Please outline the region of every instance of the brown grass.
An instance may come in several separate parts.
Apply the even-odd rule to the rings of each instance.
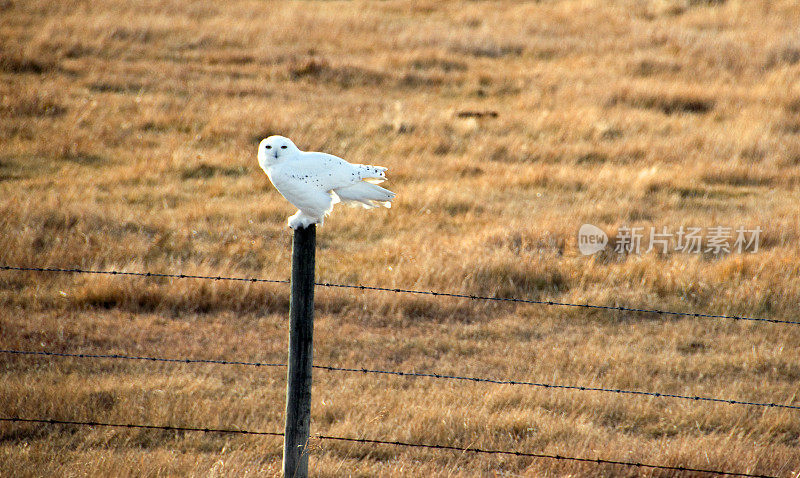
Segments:
[[[291,237],[284,220],[293,212],[257,167],[254,147],[269,133],[290,136],[302,149],[327,151],[357,162],[388,166],[391,188],[399,193],[393,209],[367,212],[339,207],[318,232],[317,278],[325,281],[798,320],[800,297],[800,165],[799,8],[791,1],[447,2],[176,2],[164,0],[134,5],[122,2],[0,2],[0,264],[102,268],[287,278]],[[384,293],[318,289],[315,360],[320,364],[424,371],[684,394],[799,405],[800,329],[791,326],[437,299]],[[792,476],[800,472],[800,417],[793,411],[649,398],[317,371],[314,386],[312,431],[334,435],[482,447]],[[0,335],[3,348],[269,361],[285,360],[287,287],[279,285],[4,272],[0,276]],[[2,356],[0,360],[0,415],[281,430],[284,370]],[[0,426],[0,476],[236,476],[279,473],[281,442],[271,438],[4,424]],[[673,476],[635,468],[313,441],[311,466],[316,476]],[[758,226],[765,230],[756,254],[580,255],[575,234],[584,222],[598,225],[615,237],[621,226]]]

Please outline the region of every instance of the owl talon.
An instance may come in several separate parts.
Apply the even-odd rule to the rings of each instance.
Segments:
[[[310,224],[318,224],[322,225],[322,220],[317,221],[315,218],[304,214],[298,210],[298,212],[288,218],[288,226],[293,229],[303,228],[307,228]]]

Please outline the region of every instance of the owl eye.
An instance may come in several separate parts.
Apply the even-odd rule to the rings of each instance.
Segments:
[[[273,147],[271,145],[267,145],[266,148],[266,149],[270,149]]]
[[[287,147],[288,146],[285,145],[281,146],[281,149],[286,149]]]

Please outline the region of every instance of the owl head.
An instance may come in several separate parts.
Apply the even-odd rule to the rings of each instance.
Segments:
[[[260,142],[258,150],[258,157],[259,163],[263,169],[284,159],[290,157],[300,152],[300,151],[290,139],[277,135],[265,138]]]

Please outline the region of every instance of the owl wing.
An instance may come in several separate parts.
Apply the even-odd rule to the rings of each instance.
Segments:
[[[348,186],[366,180],[373,182],[380,182],[384,180],[386,168],[359,164],[352,164],[339,157],[325,153],[313,152],[304,152],[298,158],[301,164],[297,165],[311,174],[316,174],[320,179],[324,187],[330,190]]]
[[[280,194],[296,207],[309,216],[320,219],[329,213],[338,199],[326,185],[322,178],[324,174],[319,165],[299,158],[287,161],[270,167],[268,173],[269,178]]]
[[[301,152],[297,156],[270,168],[269,177],[276,189],[291,203],[308,215],[320,218],[327,214],[339,200],[335,190],[348,187],[365,180],[378,182],[384,180],[386,168],[349,163],[342,159],[326,153],[310,152]]]

